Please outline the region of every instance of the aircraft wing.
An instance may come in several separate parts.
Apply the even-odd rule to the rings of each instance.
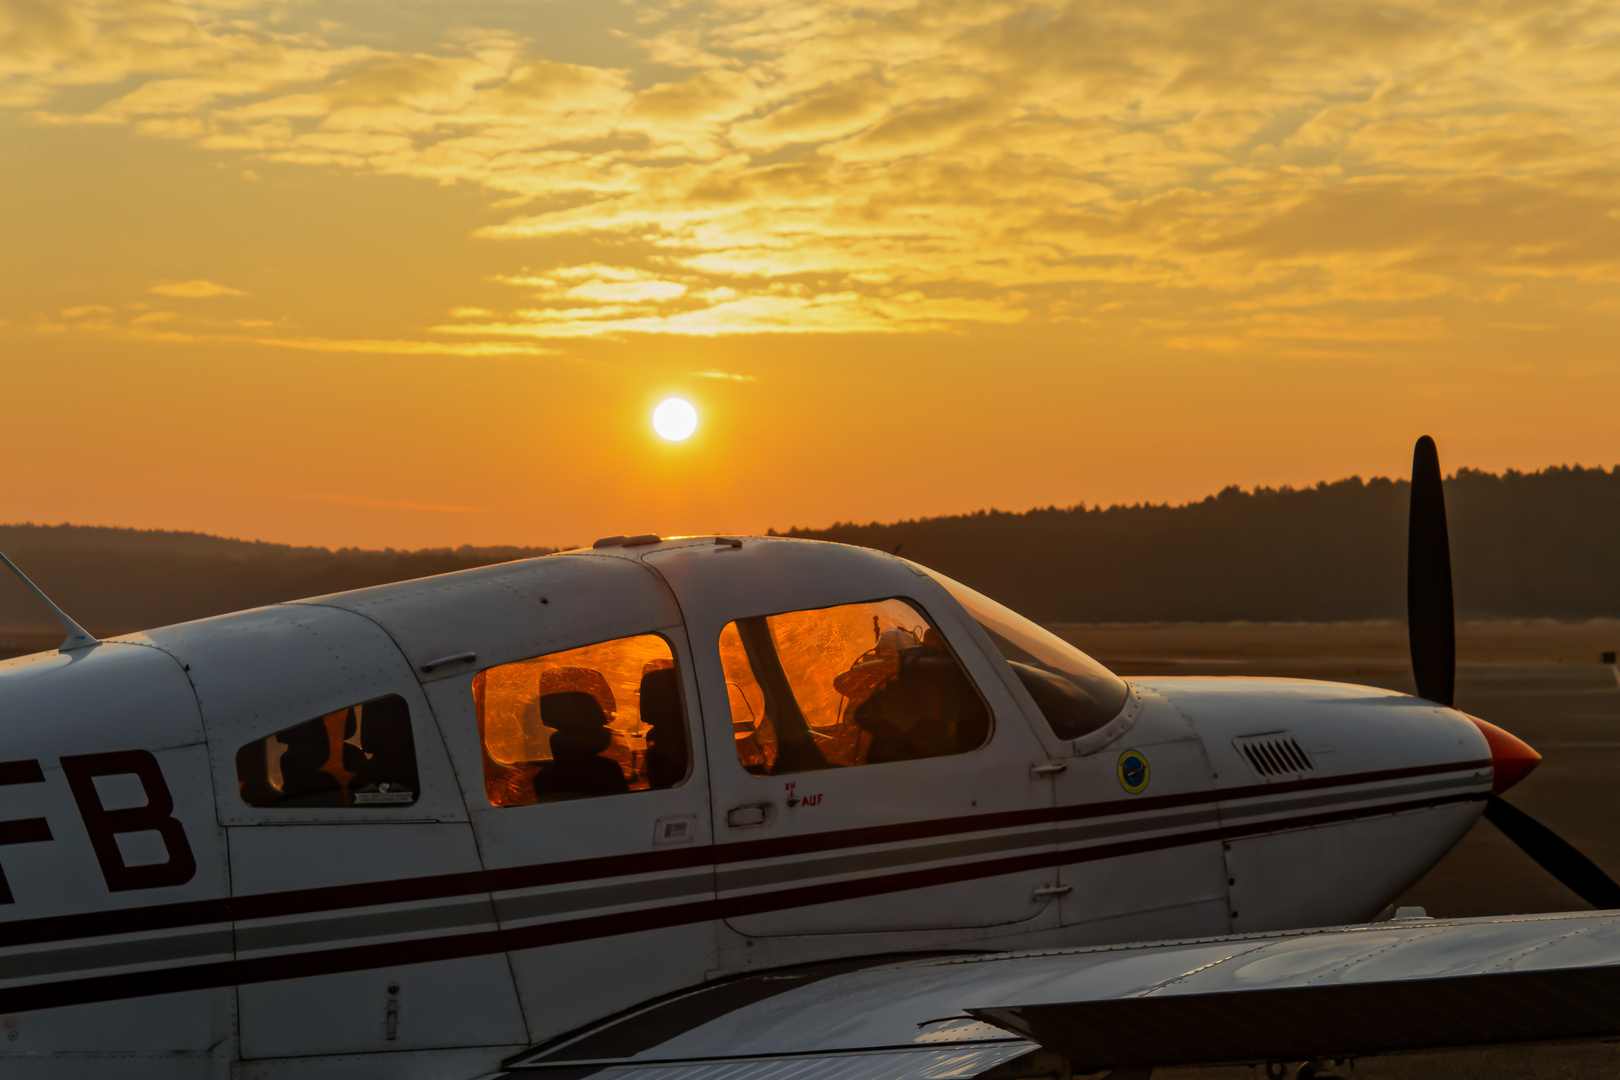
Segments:
[[[1620,1036],[1620,914],[1610,912],[1449,920],[1404,920],[1338,928],[1084,949],[841,962],[770,972],[717,983],[646,1007],[513,1061],[508,1075],[592,1076],[602,1080],[899,1080],[1053,1075],[1054,1053],[1068,1057],[1076,1072],[1108,1068],[1295,1061],[1443,1047]]]

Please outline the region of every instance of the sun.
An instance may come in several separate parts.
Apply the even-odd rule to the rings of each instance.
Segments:
[[[694,433],[698,423],[698,415],[692,404],[682,398],[671,398],[663,401],[655,408],[652,418],[653,427],[660,436],[669,441],[683,441]]]

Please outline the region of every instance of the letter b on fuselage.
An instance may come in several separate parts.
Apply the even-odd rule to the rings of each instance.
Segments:
[[[60,761],[110,892],[183,885],[196,874],[196,862],[180,821],[173,816],[174,802],[155,755],[143,749],[61,757]],[[107,810],[94,783],[96,777],[130,775],[138,780],[147,800],[145,805]],[[117,841],[119,834],[158,832],[167,854],[166,862],[127,866]]]

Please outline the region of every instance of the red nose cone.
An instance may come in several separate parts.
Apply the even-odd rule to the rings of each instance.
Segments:
[[[1540,763],[1541,755],[1517,737],[1498,727],[1470,715],[1470,720],[1477,726],[1487,741],[1490,751],[1493,769],[1492,795],[1499,795],[1511,788],[1531,772]]]

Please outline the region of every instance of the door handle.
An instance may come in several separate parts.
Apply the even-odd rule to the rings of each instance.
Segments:
[[[1054,884],[1036,888],[1032,895],[1032,900],[1039,900],[1062,896],[1072,892],[1074,887],[1070,885]]]
[[[1069,767],[1066,763],[1040,763],[1030,765],[1030,775],[1032,779],[1054,776],[1063,772]]]
[[[726,818],[727,824],[732,827],[741,827],[756,826],[765,824],[770,820],[772,808],[771,804],[754,804],[733,808],[728,811]]]

